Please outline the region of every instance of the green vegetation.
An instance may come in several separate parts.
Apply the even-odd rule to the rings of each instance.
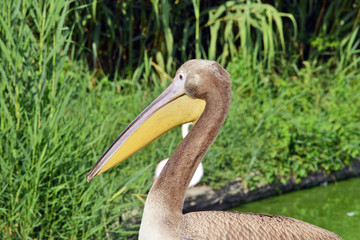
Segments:
[[[219,162],[217,166],[224,169],[230,165],[233,171],[226,174],[231,180],[237,176],[244,176],[246,181],[250,181],[250,186],[257,186],[262,183],[267,183],[280,180],[285,183],[291,175],[298,180],[305,177],[310,173],[324,170],[328,172],[341,169],[359,156],[360,138],[359,139],[360,126],[359,122],[360,118],[359,107],[360,76],[350,77],[344,77],[328,70],[328,66],[308,66],[300,70],[294,75],[288,75],[284,73],[280,76],[276,74],[272,74],[257,78],[254,73],[247,75],[245,69],[241,69],[240,60],[230,64],[228,70],[233,73],[233,102],[225,125],[215,144],[216,148],[212,148],[207,156],[209,162],[212,154],[220,153],[224,155],[215,157]],[[212,173],[205,176],[220,177],[223,173],[218,171],[210,165],[211,169],[204,170]],[[220,150],[227,148],[226,152]]]
[[[214,59],[225,65],[232,75],[233,97],[229,115],[220,134],[204,159],[206,175],[201,182],[218,187],[238,177],[243,177],[245,186],[252,187],[276,181],[285,181],[291,176],[300,179],[315,171],[331,171],[341,169],[359,157],[360,107],[359,4],[352,1],[332,1],[325,6],[308,0],[288,5],[279,0],[269,4],[247,1],[232,1],[212,5],[197,0],[171,3],[164,1],[143,2],[135,1],[93,2],[60,0],[54,1],[18,1],[0,1],[0,178],[0,238],[5,239],[97,239],[115,237],[130,238],[136,235],[139,226],[126,222],[129,211],[136,210],[141,215],[144,196],[152,185],[153,168],[158,161],[170,155],[181,139],[178,129],[171,131],[119,166],[87,183],[86,174],[109,144],[113,141],[126,125],[169,84],[176,68],[187,59],[195,57]],[[314,17],[316,21],[315,30],[306,26]]]

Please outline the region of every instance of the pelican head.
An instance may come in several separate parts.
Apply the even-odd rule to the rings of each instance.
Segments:
[[[163,134],[177,126],[186,123],[191,122],[195,123],[199,118],[205,107],[205,103],[208,99],[208,93],[216,89],[223,90],[224,88],[230,90],[231,87],[230,76],[217,62],[206,60],[190,60],[183,64],[178,70],[172,82],[167,89],[130,123],[120,135],[103,154],[92,169],[87,176],[88,182],[97,175],[110,169],[135,153]],[[220,81],[211,81],[215,78],[220,79]]]

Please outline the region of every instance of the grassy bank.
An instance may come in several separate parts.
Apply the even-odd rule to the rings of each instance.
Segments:
[[[75,23],[66,20],[77,9],[90,9],[83,5],[73,7],[70,1],[58,1],[39,2],[33,1],[16,1],[9,5],[1,4],[0,31],[0,173],[0,234],[2,239],[99,239],[111,236],[125,238],[137,233],[138,225],[125,225],[119,216],[134,209],[141,214],[144,196],[151,186],[154,168],[158,161],[169,156],[181,140],[179,127],[159,139],[118,167],[98,177],[90,183],[85,181],[86,174],[107,147],[136,115],[154,99],[171,81],[159,73],[154,61],[150,57],[128,76],[117,74],[110,78],[99,69],[89,70],[87,62],[79,55],[79,43],[74,43]],[[339,51],[325,63],[305,62],[300,64],[280,62],[277,68],[269,69],[267,64],[251,64],[243,54],[235,54],[226,62],[228,71],[232,74],[233,88],[232,103],[229,115],[219,136],[204,159],[205,173],[202,183],[219,187],[238,177],[242,177],[249,188],[275,181],[286,181],[291,175],[299,179],[312,172],[322,170],[331,171],[340,169],[359,156],[360,82],[357,31],[339,44]],[[169,69],[179,67],[180,63],[172,62]],[[151,85],[146,79],[151,74]]]

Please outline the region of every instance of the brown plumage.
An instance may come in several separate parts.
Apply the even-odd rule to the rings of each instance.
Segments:
[[[296,219],[279,216],[260,214],[246,213],[209,211],[207,212],[197,212],[185,214],[180,222],[179,229],[180,239],[254,239],[264,240],[275,239],[298,240],[322,240],[326,239],[329,240],[342,239],[333,233],[313,225]]]
[[[126,138],[137,130],[134,126],[142,122],[145,115],[151,113],[153,108],[157,109],[158,103],[162,101],[163,97],[169,95],[168,102],[185,94],[195,99],[203,99],[206,103],[205,108],[198,120],[186,137],[175,150],[159,177],[154,183],[148,195],[145,206],[138,239],[279,239],[342,239],[334,233],[302,221],[285,217],[260,214],[213,211],[182,214],[183,203],[186,190],[195,171],[206,152],[216,137],[225,119],[229,109],[231,97],[231,85],[230,76],[217,62],[204,60],[190,60],[181,66],[177,72],[173,82],[159,97],[130,124],[101,158],[89,174],[88,180],[97,175],[112,157],[113,152],[119,148],[116,142],[127,141],[121,138]],[[176,87],[184,90],[179,91]]]

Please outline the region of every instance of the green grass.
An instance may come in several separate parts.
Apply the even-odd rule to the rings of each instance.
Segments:
[[[96,11],[96,0],[90,5],[83,5],[69,1],[18,1],[0,4],[0,79],[0,238],[5,239],[74,239],[135,238],[139,226],[131,224],[120,216],[135,209],[139,217],[142,211],[144,196],[151,186],[154,168],[157,162],[169,156],[181,140],[179,127],[157,140],[119,166],[87,183],[86,175],[101,154],[134,117],[144,109],[170,82],[168,75],[181,63],[176,63],[171,44],[172,28],[166,30],[166,42],[160,54],[154,56],[150,49],[141,49],[145,55],[140,59],[135,51],[131,59],[141,62],[125,79],[121,73],[110,78],[99,69],[89,70],[84,57],[80,57],[87,47],[74,41],[74,36],[91,18],[82,19],[78,11]],[[244,178],[244,185],[250,188],[275,181],[285,181],[291,176],[299,179],[314,171],[331,171],[341,169],[359,156],[359,113],[360,105],[359,52],[358,27],[340,42],[337,52],[325,65],[315,61],[303,62],[302,68],[279,57],[279,70],[267,68],[268,57],[259,65],[235,49],[227,68],[232,75],[233,87],[232,103],[228,118],[217,139],[204,159],[205,173],[202,183],[218,188],[238,177]],[[193,26],[194,34],[184,35],[181,42],[176,42],[185,59],[187,55],[181,44],[192,39],[201,39],[201,20]],[[222,59],[210,49],[204,50],[203,42],[198,42],[194,54]],[[230,16],[237,10],[221,6],[223,10]],[[157,14],[157,21],[171,21],[165,15]],[[199,0],[188,4],[195,9],[199,4]],[[231,46],[229,42],[221,41],[222,46]],[[210,12],[196,13],[200,17]],[[117,68],[121,64],[115,61]],[[112,19],[110,14],[106,19]]]
[[[247,75],[247,70],[241,67],[241,59],[238,60],[230,64],[228,70],[232,72],[233,90],[233,99],[228,118],[223,128],[223,135],[219,136],[215,144],[214,154],[219,162],[218,164],[210,163],[214,170],[206,169],[212,177],[222,174],[214,169],[225,168],[224,163],[228,162],[233,171],[224,175],[232,179],[241,175],[245,179],[245,183],[252,187],[275,181],[286,182],[291,175],[299,180],[310,173],[324,170],[328,172],[341,169],[359,156],[360,139],[358,135],[360,128],[359,122],[360,114],[357,110],[359,106],[360,75],[345,77],[328,70],[329,66],[312,66],[308,69],[304,68],[293,75],[288,75],[284,71],[281,75],[273,74],[258,76],[258,80],[253,72]],[[225,157],[217,156],[215,152],[226,148]],[[211,149],[207,157],[211,159]]]

